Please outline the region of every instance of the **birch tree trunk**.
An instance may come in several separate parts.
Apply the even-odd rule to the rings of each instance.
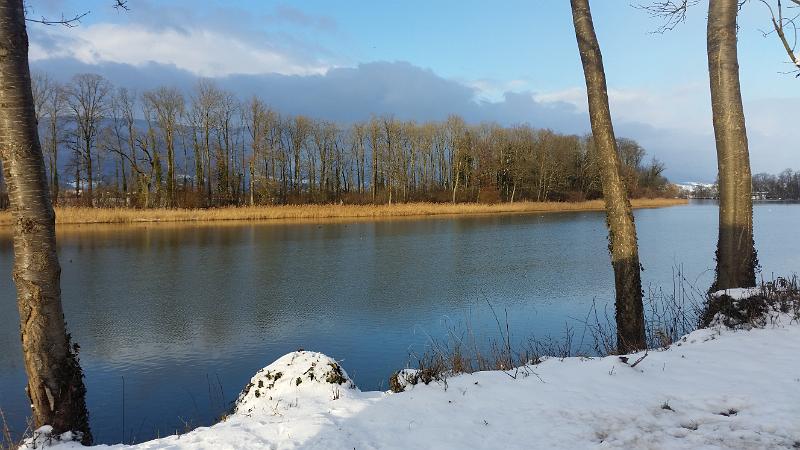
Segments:
[[[716,142],[719,177],[719,235],[716,256],[716,278],[711,290],[755,286],[755,271],[758,264],[753,235],[751,176],[747,136],[740,88],[737,51],[737,26],[738,0],[710,0],[707,30],[707,47],[714,130]]]
[[[249,180],[249,206],[254,206],[255,202],[255,167],[254,160],[251,159],[249,166],[250,177]]]
[[[620,353],[626,353],[646,347],[640,268],[636,233],[632,211],[620,172],[620,165],[609,107],[606,82],[601,52],[594,28],[588,0],[570,0],[575,31],[586,81],[591,126],[598,155],[609,234],[609,246],[615,278],[616,300],[617,348]]]
[[[89,429],[82,372],[76,356],[77,346],[72,347],[66,329],[60,295],[60,268],[56,252],[54,213],[52,208],[34,111],[28,62],[28,41],[22,0],[0,2],[0,148],[14,223],[14,248],[15,258],[13,277],[17,289],[24,362],[28,378],[27,392],[31,402],[34,426],[51,425],[56,433],[74,431],[83,432],[82,442],[89,444],[92,439]]]

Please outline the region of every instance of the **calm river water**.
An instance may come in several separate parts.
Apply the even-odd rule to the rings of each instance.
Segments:
[[[282,224],[237,224],[188,226],[88,226],[59,230],[64,309],[70,330],[81,347],[93,430],[98,442],[119,442],[123,437],[122,381],[125,386],[125,439],[141,440],[182,430],[185,423],[208,425],[225,409],[255,372],[284,353],[301,348],[324,352],[340,360],[361,389],[386,389],[388,375],[408,362],[410,353],[424,351],[427,341],[468,325],[478,336],[497,337],[497,324],[489,306],[508,320],[513,340],[562,334],[565,326],[584,316],[594,300],[601,309],[613,299],[613,279],[608,254],[603,212],[577,212],[361,222]],[[671,293],[673,269],[678,265],[701,291],[711,283],[716,236],[717,206],[709,201],[684,206],[636,211],[645,288],[662,286]],[[22,431],[28,407],[24,392],[25,379],[18,333],[18,316],[11,274],[13,259],[10,235],[0,233],[0,390],[0,405],[16,431]],[[800,270],[800,204],[762,203],[755,207],[756,240],[765,279]]]

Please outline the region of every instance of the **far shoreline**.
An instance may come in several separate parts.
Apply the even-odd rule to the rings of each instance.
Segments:
[[[602,199],[578,202],[523,202],[490,204],[468,203],[408,203],[376,205],[318,204],[261,206],[236,206],[201,209],[175,209],[159,208],[149,209],[115,208],[55,207],[57,225],[82,225],[105,224],[130,225],[141,224],[153,225],[170,223],[190,225],[203,223],[236,222],[298,222],[317,221],[397,219],[401,218],[416,219],[438,216],[479,216],[483,215],[599,211],[605,210]],[[666,198],[630,200],[634,209],[669,207],[688,204],[688,199]],[[0,228],[10,229],[14,219],[9,211],[1,211],[0,216]]]

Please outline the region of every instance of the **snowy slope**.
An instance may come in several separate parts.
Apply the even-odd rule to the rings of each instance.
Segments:
[[[185,434],[148,442],[130,448],[147,449],[281,449],[312,448],[316,449],[519,448],[574,449],[599,448],[684,449],[745,449],[800,448],[800,326],[784,316],[780,325],[750,330],[707,329],[696,331],[665,351],[652,351],[634,367],[629,366],[643,355],[631,355],[626,365],[619,357],[548,359],[538,365],[516,372],[483,372],[449,378],[446,383],[413,386],[403,393],[361,392],[351,386],[345,372],[328,356],[311,352],[297,352],[285,356],[256,374],[233,414],[222,423]],[[76,444],[66,443],[57,448],[81,448]],[[97,448],[129,448],[122,446],[101,446]]]

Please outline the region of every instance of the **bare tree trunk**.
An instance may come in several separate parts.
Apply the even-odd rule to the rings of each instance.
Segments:
[[[755,271],[758,264],[753,235],[751,176],[747,136],[739,80],[737,53],[737,31],[736,18],[738,10],[738,0],[710,0],[709,5],[707,36],[707,46],[713,118],[717,152],[719,176],[719,236],[717,250],[716,279],[711,290],[743,287],[755,286]]]
[[[646,343],[642,299],[641,276],[636,233],[632,211],[619,170],[620,166],[609,106],[606,82],[600,48],[595,33],[588,0],[571,0],[571,5],[575,30],[586,81],[591,125],[599,160],[609,235],[609,246],[615,277],[616,299],[617,351],[624,353],[645,348]]]
[[[254,159],[251,159],[249,166],[250,177],[249,180],[249,205],[254,207],[255,201],[255,168]]]
[[[58,143],[54,144],[55,149],[51,157],[51,177],[52,179],[50,189],[51,187],[51,198],[54,205],[58,205],[59,193],[59,184],[60,184],[58,172],[57,145]]]
[[[75,176],[75,194],[76,204],[79,203],[81,192],[81,185],[80,158],[79,154],[77,159],[76,157],[75,169],[76,167]]]
[[[124,205],[127,206],[127,194],[128,192],[127,177],[125,169],[125,161],[123,157],[120,157],[120,161],[122,176],[122,191],[123,195]]]
[[[212,166],[211,162],[210,139],[210,129],[209,120],[206,116],[204,126],[205,160],[207,172],[206,179],[206,186],[207,202],[206,206],[212,206],[213,202],[212,191]]]
[[[170,128],[165,130],[167,149],[167,163],[168,167],[167,172],[167,207],[175,207],[176,202],[175,187],[175,167],[174,144],[174,130]]]
[[[93,196],[93,170],[92,163],[91,146],[91,142],[87,139],[85,143],[86,158],[87,186],[87,200],[86,198],[87,205],[85,206],[94,207]]]
[[[376,201],[378,180],[378,138],[379,134],[377,122],[373,119],[370,123],[370,131],[371,157],[371,195],[373,205]]]
[[[57,122],[58,108],[53,108],[50,119],[51,169],[51,200],[54,205],[58,205],[59,187],[58,164],[58,135]],[[57,102],[57,96],[61,95],[59,91],[54,92],[54,98],[53,102]]]
[[[17,289],[23,353],[28,380],[27,392],[31,402],[34,426],[51,425],[56,433],[75,431],[83,433],[82,442],[89,444],[92,439],[89,428],[82,371],[66,330],[61,302],[60,283],[60,268],[56,253],[55,220],[47,185],[44,163],[35,118],[28,62],[28,41],[22,0],[0,2],[0,148],[14,222],[14,243],[15,261],[13,276]]]
[[[459,183],[460,161],[458,161],[455,166],[454,178],[452,196],[452,203],[455,204],[456,202],[456,196],[458,188]]]

